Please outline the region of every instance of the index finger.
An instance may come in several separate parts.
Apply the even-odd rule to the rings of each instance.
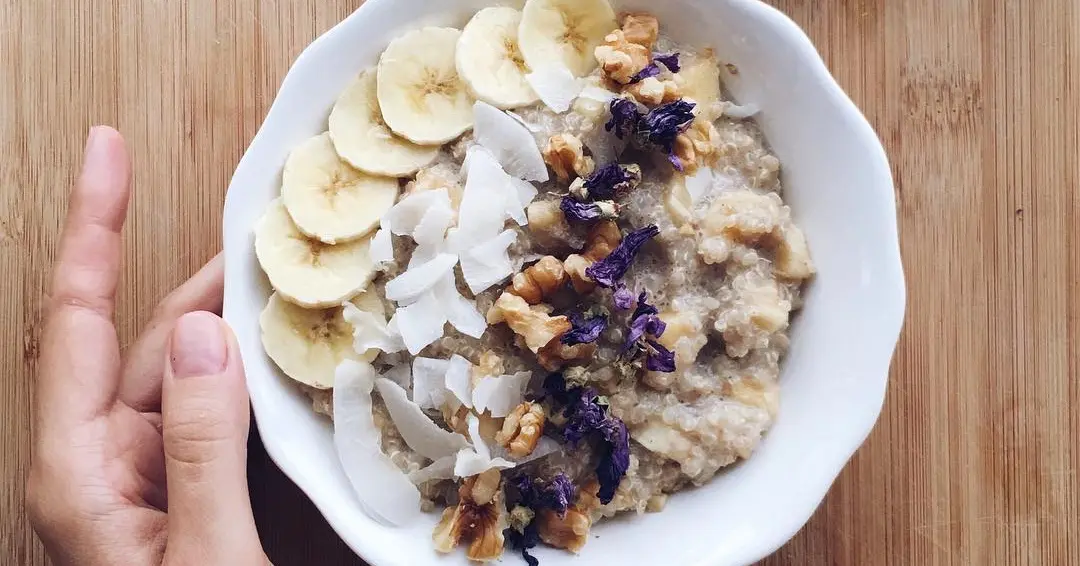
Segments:
[[[121,234],[130,195],[130,163],[123,138],[112,128],[97,127],[91,130],[87,145],[82,172],[72,192],[54,271],[42,347],[42,370],[38,378],[39,417],[42,425],[88,419],[105,411],[115,398],[119,382],[119,348],[113,321],[115,294],[120,272]]]

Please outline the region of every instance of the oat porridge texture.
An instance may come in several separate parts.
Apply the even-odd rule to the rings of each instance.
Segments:
[[[274,290],[260,320],[266,353],[334,426],[335,444],[345,463],[363,457],[377,465],[345,468],[357,496],[374,519],[398,525],[425,511],[442,514],[430,542],[442,554],[462,549],[471,561],[493,561],[512,549],[534,565],[530,549],[541,543],[578,553],[596,522],[623,513],[661,512],[672,493],[704,484],[728,466],[752,456],[782,407],[778,385],[790,323],[814,270],[807,241],[782,198],[781,166],[753,118],[757,109],[731,101],[723,88],[724,76],[735,71],[707,46],[681,44],[649,13],[617,14],[606,0],[528,0],[522,10],[497,6],[479,11],[463,29],[423,27],[392,41],[376,66],[359,72],[333,108],[326,132],[293,149],[283,171],[282,193],[255,228],[257,257]]]

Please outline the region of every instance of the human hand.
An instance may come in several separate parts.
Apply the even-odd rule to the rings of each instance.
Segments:
[[[82,172],[72,192],[54,273],[42,343],[40,372],[37,377],[35,447],[27,498],[31,522],[57,565],[243,565],[268,563],[258,538],[248,496],[245,462],[250,408],[236,339],[225,323],[211,312],[221,311],[223,267],[220,255],[157,306],[149,327],[122,357],[113,321],[115,296],[120,266],[122,229],[130,195],[130,163],[121,134],[100,126],[90,131]]]

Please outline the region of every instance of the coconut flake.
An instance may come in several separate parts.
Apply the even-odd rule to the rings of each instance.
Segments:
[[[607,104],[617,96],[616,93],[604,88],[598,86],[591,85],[587,86],[580,92],[579,97]]]
[[[465,358],[455,353],[448,362],[448,366],[444,376],[446,390],[452,393],[459,403],[467,407],[472,408],[472,399],[471,382],[472,364]]]
[[[386,406],[391,418],[406,444],[422,456],[434,460],[451,455],[468,446],[468,442],[462,435],[444,430],[428,417],[419,406],[408,399],[406,391],[393,381],[383,378],[375,379],[375,385]]]
[[[448,189],[443,188],[433,190],[414,192],[408,195],[389,210],[383,218],[383,224],[387,227],[396,235],[406,235],[411,236],[416,228],[420,224],[428,210],[435,206],[451,207]]]
[[[372,262],[381,269],[394,261],[394,254],[391,230],[380,228],[374,235],[371,240],[369,246],[369,252]]]
[[[487,324],[485,317],[477,309],[475,302],[461,295],[457,288],[454,274],[450,273],[437,284],[434,290],[435,296],[445,310],[449,323],[463,334],[479,339],[486,332]]]
[[[444,240],[447,230],[452,224],[456,214],[449,202],[435,202],[426,212],[413,231],[413,239],[421,246],[436,247]]]
[[[528,224],[526,209],[538,194],[538,191],[532,183],[511,177],[511,185],[514,191],[507,200],[507,215],[515,221],[520,226],[524,226]]]
[[[410,473],[408,477],[412,483],[419,486],[429,481],[437,480],[452,479],[454,476],[454,471],[457,454],[445,457],[436,460],[422,469]]]
[[[425,293],[435,287],[439,280],[447,274],[452,272],[454,266],[458,261],[458,256],[451,254],[440,253],[430,260],[422,264],[411,267],[397,277],[388,282],[385,287],[386,298],[397,302],[403,305],[409,305],[416,301]]]
[[[410,366],[406,364],[402,364],[393,367],[385,372],[382,377],[395,383],[404,389],[409,389],[412,385],[412,374]]]
[[[726,102],[724,106],[723,114],[731,118],[738,120],[742,120],[750,118],[758,114],[761,110],[759,106],[753,103],[748,103],[741,105],[736,104],[732,102]]]
[[[690,197],[692,204],[696,205],[706,195],[710,192],[713,186],[714,175],[712,169],[708,167],[701,167],[692,175],[685,178],[685,185],[687,192]]]
[[[517,233],[512,230],[506,230],[497,236],[470,249],[460,256],[460,263],[463,276],[471,291],[475,294],[479,294],[494,285],[502,281],[514,273],[514,267],[508,255],[508,248],[516,241]]]
[[[524,77],[544,103],[553,111],[560,114],[566,112],[574,101],[582,91],[585,85],[584,81],[577,79],[566,65],[550,64],[538,68]]]
[[[372,366],[345,359],[336,369],[333,400],[334,420],[333,440],[340,463],[364,511],[378,521],[394,526],[404,525],[418,518],[421,513],[419,492],[409,479],[380,449],[381,433],[374,423],[371,394],[374,385],[375,373]]]
[[[467,419],[469,438],[472,443],[472,447],[463,449],[458,452],[454,470],[455,477],[469,477],[477,475],[491,469],[507,469],[515,467],[514,463],[502,458],[492,458],[490,449],[481,436],[479,428],[479,418],[474,414],[470,413]]]
[[[490,411],[492,417],[499,418],[506,417],[516,407],[522,403],[525,389],[533,375],[529,372],[519,372],[511,375],[491,376],[481,378],[474,388],[472,394],[473,407],[479,413]]]
[[[542,127],[536,124],[531,123],[519,114],[511,110],[507,110],[506,114],[517,121],[528,130],[533,133],[538,133],[542,131]]]
[[[451,363],[447,360],[421,357],[416,357],[413,361],[412,369],[413,381],[413,401],[422,408],[429,409],[439,408],[446,402],[447,390],[445,382],[448,369]]]
[[[387,322],[382,317],[360,309],[350,302],[345,302],[343,310],[343,318],[353,326],[354,349],[359,355],[375,348],[386,353],[394,353],[406,349],[400,335],[391,330]]]
[[[444,327],[448,319],[444,310],[432,293],[424,293],[419,300],[410,305],[398,308],[389,325],[396,326],[409,353],[415,356],[426,347],[442,337],[444,332]]]
[[[491,105],[478,100],[474,105],[474,136],[478,143],[493,154],[506,173],[517,178],[531,181],[544,182],[549,180],[548,170],[532,133],[517,120]]]
[[[464,167],[467,172],[466,182],[458,215],[458,235],[466,235],[481,240],[495,235],[503,228],[506,218],[507,200],[512,197],[510,182],[511,177],[505,173],[493,155],[486,149],[478,145],[469,147],[465,160]]]

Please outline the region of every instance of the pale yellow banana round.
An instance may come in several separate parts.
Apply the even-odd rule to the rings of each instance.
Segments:
[[[395,177],[407,177],[433,162],[441,149],[437,146],[420,146],[394,134],[383,121],[377,97],[377,81],[375,68],[363,72],[346,88],[337,101],[329,117],[329,132],[337,152],[343,159],[359,170],[375,175]]]
[[[488,7],[477,12],[463,30],[457,45],[456,62],[458,73],[475,98],[502,109],[509,109],[531,105],[540,99],[524,77],[529,71],[525,63],[518,44],[518,31],[521,19],[521,11],[508,7]]]
[[[353,327],[343,317],[343,306],[337,306],[321,309],[307,309],[291,303],[282,298],[279,293],[273,293],[260,316],[261,337],[264,349],[273,362],[291,379],[318,389],[331,389],[334,384],[335,369],[345,359],[372,362],[379,352],[371,351],[358,355],[353,346]],[[382,303],[374,293],[365,292],[352,301],[359,309],[371,311],[384,317]]]
[[[408,33],[392,41],[381,56],[377,71],[377,95],[384,122],[397,134],[419,145],[440,145],[458,138],[472,126],[474,99],[458,74],[455,59],[456,48],[461,32],[453,28],[426,27]]]
[[[255,245],[257,258],[271,285],[285,300],[307,308],[321,308],[337,306],[362,292],[372,280],[376,271],[369,254],[370,235],[343,244],[329,245],[305,235],[296,227],[279,197],[273,201],[255,227]]]
[[[587,75],[598,65],[594,55],[595,48],[603,43],[606,36],[618,28],[614,11],[608,0],[528,0],[523,9],[518,38],[521,51],[528,66],[535,70],[548,65],[563,63],[577,78]]]
[[[307,235],[330,245],[353,240],[371,232],[379,225],[380,219],[395,203],[399,190],[397,178],[370,175],[360,172],[340,159],[327,132],[304,142],[291,153],[284,166],[282,192],[283,203],[298,228]]]

